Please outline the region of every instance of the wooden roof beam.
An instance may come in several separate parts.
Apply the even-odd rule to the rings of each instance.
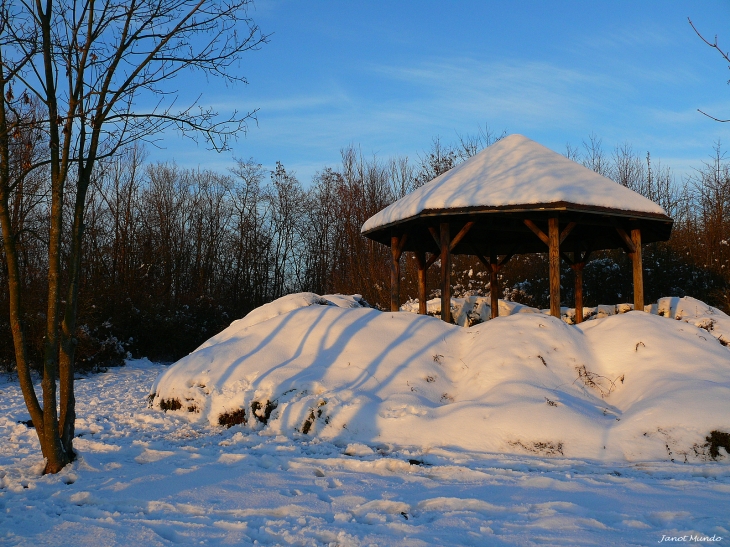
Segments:
[[[451,241],[449,245],[449,252],[451,252],[463,239],[471,229],[475,223],[474,221],[468,221],[462,228]],[[440,233],[436,229],[435,227],[429,226],[428,229],[432,237],[440,249],[441,245]]]
[[[563,242],[571,232],[576,225],[578,223],[574,222],[570,222],[562,231],[560,235],[560,244],[564,243]]]
[[[438,249],[442,248],[441,247],[440,235],[436,228],[432,226],[429,226],[428,229],[436,244]]]
[[[575,264],[574,260],[565,252],[561,251],[560,255],[568,264],[572,268]]]
[[[449,251],[452,251],[456,246],[467,234],[474,224],[474,221],[468,221],[462,228],[452,240],[449,246]]]
[[[392,236],[396,239],[391,241],[392,251],[394,259],[397,260],[401,257],[404,247],[408,238],[408,231],[400,236]]]
[[[626,231],[621,228],[616,227],[616,231],[620,237],[629,253],[633,253],[636,252],[636,248],[630,236],[626,232]]]
[[[524,223],[544,244],[549,246],[549,239],[547,235],[532,221],[528,219],[524,219]]]

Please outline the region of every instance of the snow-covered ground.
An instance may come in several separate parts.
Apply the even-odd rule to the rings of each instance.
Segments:
[[[668,537],[714,538],[713,544],[730,544],[730,459],[722,448],[714,461],[704,440],[711,430],[730,430],[730,351],[720,341],[730,318],[698,301],[677,298],[658,302],[654,314],[630,312],[572,326],[538,313],[519,313],[464,329],[407,313],[393,314],[362,308],[357,297],[294,295],[252,312],[174,366],[138,361],[77,381],[79,459],[56,476],[40,476],[43,465],[34,431],[21,422],[28,419],[16,381],[0,380],[0,544],[15,545],[169,545],[173,543],[295,545],[649,545]],[[218,416],[244,409],[247,423],[227,428],[217,425]],[[185,407],[163,413],[158,404],[178,398]],[[150,386],[159,396],[149,405]]]
[[[27,419],[16,382],[0,383],[0,542],[6,545],[63,546],[206,544],[329,545],[649,545],[666,536],[693,534],[727,539],[730,535],[730,474],[727,466],[719,462],[607,464],[583,459],[472,453],[460,450],[407,450],[388,445],[339,444],[312,438],[293,438],[237,427],[226,429],[191,423],[183,416],[148,408],[146,398],[151,382],[169,367],[136,360],[124,367],[78,381],[79,460],[56,476],[39,476],[42,465],[35,433],[16,421]]]

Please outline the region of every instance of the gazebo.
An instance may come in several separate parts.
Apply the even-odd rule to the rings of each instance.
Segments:
[[[400,307],[400,258],[403,252],[413,252],[418,265],[418,287],[419,313],[426,314],[426,270],[439,258],[441,271],[441,318],[450,322],[450,300],[451,254],[465,254],[477,256],[490,273],[492,319],[498,315],[498,271],[515,254],[549,252],[550,313],[560,318],[560,259],[565,260],[575,272],[575,298],[576,322],[583,321],[582,271],[592,251],[621,248],[630,255],[633,267],[634,309],[644,310],[641,244],[669,240],[673,221],[660,206],[637,193],[521,135],[513,134],[486,148],[471,158],[400,199],[368,219],[362,227],[362,235],[391,247],[391,309],[396,312]]]

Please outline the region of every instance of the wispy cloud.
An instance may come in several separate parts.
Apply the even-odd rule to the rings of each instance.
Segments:
[[[429,146],[431,138],[439,136],[451,141],[460,133],[476,131],[479,125],[489,123],[494,129],[521,132],[561,152],[566,141],[577,144],[591,132],[603,137],[607,147],[626,141],[659,157],[671,157],[675,170],[683,158],[692,154],[702,157],[716,136],[730,135],[730,124],[708,124],[691,104],[680,101],[653,102],[656,87],[649,96],[643,90],[641,81],[634,76],[624,78],[621,72],[532,61],[506,60],[487,62],[461,57],[431,59],[412,64],[374,64],[358,67],[357,77],[340,73],[330,79],[311,82],[303,89],[282,88],[264,96],[247,93],[245,102],[258,108],[258,126],[251,126],[249,135],[234,146],[236,157],[253,157],[268,166],[280,159],[304,181],[325,166],[339,163],[339,149],[350,144],[361,145],[364,154],[414,156]],[[238,98],[218,98],[213,106],[223,112],[239,104]],[[730,103],[725,101],[707,105],[711,112],[730,112]],[[671,84],[660,89],[675,89]]]
[[[252,97],[248,98],[248,102],[260,111],[279,113],[284,113],[317,109],[324,107],[330,108],[337,105],[345,105],[349,104],[353,101],[347,94],[340,90],[339,92],[335,92],[319,94],[301,95],[295,95],[278,98],[260,98]],[[236,97],[215,100],[210,106],[215,109],[222,111],[232,111],[240,107],[240,98]]]
[[[590,73],[538,62],[505,62],[485,63],[467,59],[433,61],[414,67],[382,66],[370,68],[373,72],[390,79],[402,81],[415,90],[416,100],[410,103],[410,109],[429,108],[450,116],[462,117],[466,115],[517,120],[520,125],[528,126],[539,125],[549,122],[562,124],[575,123],[584,118],[585,110],[592,108],[600,108],[601,104],[597,99],[598,91],[617,93],[626,90],[626,85],[599,73]]]

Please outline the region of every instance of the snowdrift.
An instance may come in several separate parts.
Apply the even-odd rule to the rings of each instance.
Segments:
[[[575,326],[539,312],[512,305],[511,315],[464,328],[432,317],[372,310],[357,296],[324,296],[304,293],[287,296],[255,310],[161,373],[149,396],[153,407],[180,413],[194,421],[259,429],[274,435],[317,437],[340,443],[354,453],[367,453],[379,447],[414,447],[425,452],[436,447],[483,453],[521,453],[608,461],[707,460],[714,455],[727,462],[725,451],[707,441],[712,432],[730,432],[730,352],[725,341],[730,338],[730,317],[695,299],[664,298],[644,312],[630,311],[613,315],[607,306],[591,320]]]

